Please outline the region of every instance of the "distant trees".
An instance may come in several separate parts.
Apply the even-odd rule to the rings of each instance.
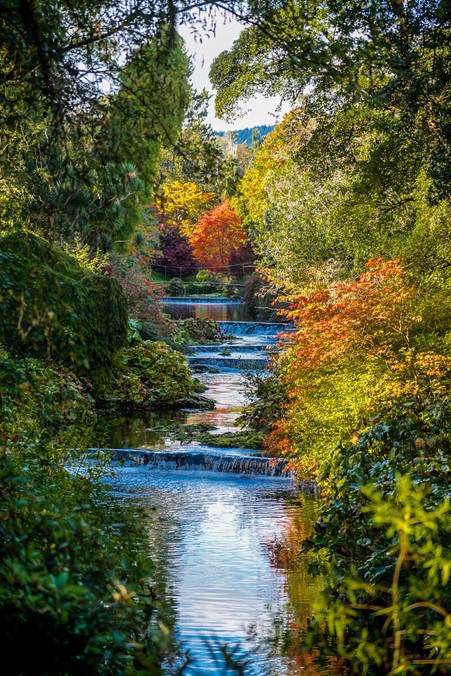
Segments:
[[[155,205],[167,224],[172,226],[176,226],[185,237],[191,236],[196,228],[196,224],[200,216],[211,204],[215,198],[214,194],[210,192],[206,192],[200,189],[195,182],[191,181],[182,182],[178,180],[174,180],[166,183],[161,187],[160,192],[155,201]]]
[[[195,257],[202,266],[214,268],[229,265],[233,256],[243,247],[247,238],[246,233],[239,218],[228,200],[224,200],[210,211],[204,214],[198,223],[195,231],[190,239],[194,250]]]
[[[175,225],[170,225],[163,223],[158,226],[159,236],[159,247],[161,251],[161,255],[156,261],[158,271],[162,270],[172,276],[181,274],[187,274],[193,272],[197,267],[192,248],[188,240]]]

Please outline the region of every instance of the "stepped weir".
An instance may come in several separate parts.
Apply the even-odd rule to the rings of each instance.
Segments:
[[[293,477],[292,473],[288,468],[288,461],[281,459],[235,455],[229,455],[200,451],[154,451],[131,449],[101,449],[104,451],[110,453],[113,460],[119,462],[126,462],[159,470],[189,470],[223,472],[239,474],[261,475],[275,477]]]

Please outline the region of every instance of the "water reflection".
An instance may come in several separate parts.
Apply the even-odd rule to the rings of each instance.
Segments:
[[[242,303],[225,301],[220,303],[196,302],[169,302],[163,304],[164,311],[175,319],[182,319],[190,317],[199,318],[207,318],[219,321],[252,321],[253,318]]]
[[[166,599],[163,607],[174,607],[179,638],[196,662],[184,672],[189,676],[219,673],[205,642],[212,639],[233,646],[239,643],[243,651],[252,651],[252,661],[245,673],[259,675],[268,674],[293,675],[296,662],[293,656],[283,657],[280,636],[280,623],[304,622],[310,606],[312,587],[308,579],[296,586],[296,605],[291,602],[286,562],[280,559],[277,543],[284,543],[287,533],[297,544],[309,526],[310,513],[300,511],[295,488],[290,480],[242,476],[225,476],[212,473],[166,472],[124,467],[119,469],[115,487],[116,493],[134,501],[146,509],[144,520],[148,533],[150,554],[157,564],[156,583]],[[300,582],[297,568],[291,568],[291,573]]]
[[[207,388],[203,395],[215,401],[215,409],[211,411],[153,411],[134,416],[122,417],[115,417],[109,421],[110,434],[106,446],[112,448],[128,448],[154,450],[163,449],[168,450],[175,442],[167,440],[167,427],[172,425],[197,424],[204,423],[215,425],[217,433],[235,430],[234,424],[244,404],[244,384],[242,375],[234,373],[209,374],[205,373],[197,376]]]
[[[114,486],[117,498],[134,501],[148,535],[149,552],[156,565],[154,585],[161,601],[161,618],[171,626],[175,626],[178,638],[195,661],[183,673],[189,676],[230,673],[217,663],[208,645],[240,646],[239,656],[251,653],[250,661],[244,672],[249,676],[293,676],[300,674],[307,657],[300,653],[297,639],[304,629],[318,585],[308,574],[300,550],[300,542],[308,533],[314,517],[315,503],[304,499],[300,505],[294,483],[290,479],[199,471],[150,469],[146,467],[119,467]],[[111,447],[120,448],[180,450],[181,446],[167,437],[165,425],[207,422],[216,425],[219,431],[231,430],[243,404],[243,381],[239,373],[224,372],[199,376],[209,389],[204,393],[216,402],[215,411],[150,413],[133,419],[117,419],[112,426]],[[267,345],[275,343],[275,336],[284,326],[265,324],[228,324],[225,329],[236,336],[229,350],[244,355],[265,354]],[[164,308],[174,316],[206,317],[228,322],[247,322],[244,305],[233,303],[170,303]],[[243,454],[243,449],[214,449],[214,453]],[[169,655],[165,674],[177,673],[177,658],[173,667]],[[199,354],[209,354],[214,359],[216,348],[198,348]]]

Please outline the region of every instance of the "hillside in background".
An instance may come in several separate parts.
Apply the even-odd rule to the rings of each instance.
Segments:
[[[254,129],[257,129],[260,135],[260,138],[262,138],[274,130],[274,125],[260,125],[255,127],[250,128],[246,128],[239,130],[235,130],[231,131],[233,140],[238,146],[244,143],[246,143],[250,148],[252,144],[252,136]],[[229,132],[215,132],[215,135],[220,137],[225,138]]]

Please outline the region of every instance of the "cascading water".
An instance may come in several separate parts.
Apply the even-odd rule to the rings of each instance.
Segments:
[[[190,424],[205,423],[217,426],[217,432],[234,431],[234,422],[238,416],[243,403],[242,386],[242,373],[252,371],[261,371],[266,368],[269,356],[277,351],[277,337],[282,332],[288,332],[291,328],[288,324],[280,323],[240,321],[218,322],[227,337],[221,345],[191,345],[188,358],[190,365],[207,388],[206,395],[211,397],[217,404],[213,412],[192,412],[186,422]],[[131,439],[123,439],[123,443],[128,446],[128,450],[164,451],[170,453],[183,452],[188,457],[198,451],[196,443],[187,448],[168,440],[155,444],[155,439],[144,434],[136,447]],[[272,466],[285,467],[285,462],[262,458],[259,463],[243,463],[233,465],[236,473],[261,474],[284,477],[289,476],[283,472],[270,472],[263,468]],[[198,456],[192,465],[198,470],[225,472],[230,471],[228,463],[207,461],[202,465]],[[188,469],[187,461],[180,463],[174,459],[172,469]],[[183,299],[172,299],[170,304],[189,304]],[[155,456],[155,461],[151,463],[151,467],[157,467],[157,459],[162,460],[161,456]],[[144,425],[144,432],[151,431],[152,423]],[[217,453],[216,449],[210,448],[208,458]],[[240,455],[250,455],[243,448]],[[230,307],[230,301],[224,301],[225,306]],[[165,460],[164,467],[170,467]],[[236,300],[233,305],[241,305]],[[216,298],[214,305],[219,305]]]
[[[256,322],[238,321],[220,321],[219,324],[221,328],[226,334],[230,334],[234,336],[271,336],[275,339],[280,332],[288,332],[292,330],[291,324],[285,323]]]
[[[288,462],[284,460],[242,455],[229,455],[211,452],[193,451],[151,451],[128,449],[109,449],[113,460],[120,461],[128,461],[131,466],[136,465],[145,466],[150,469],[171,470],[197,470],[269,476],[273,477],[292,476],[287,470]]]
[[[245,676],[293,676],[296,662],[278,652],[275,627],[294,625],[301,626],[316,588],[304,570],[300,571],[302,586],[298,592],[299,609],[291,606],[286,584],[287,572],[274,560],[279,546],[286,536],[306,532],[296,500],[297,490],[283,460],[272,460],[247,449],[219,449],[194,444],[182,445],[160,436],[155,430],[171,416],[178,424],[213,423],[219,432],[231,431],[243,404],[242,367],[258,362],[264,367],[269,351],[274,350],[278,333],[287,329],[287,325],[227,320],[221,327],[234,338],[219,346],[192,346],[191,362],[209,359],[218,373],[200,373],[199,378],[208,388],[205,394],[216,401],[215,411],[153,414],[142,420],[127,421],[116,429],[110,444],[116,461],[117,477],[111,481],[116,499],[133,500],[145,515],[143,526],[148,534],[149,552],[155,564],[155,578],[159,596],[172,608],[177,636],[194,661],[183,673],[187,676],[215,675],[226,672],[219,655],[224,644],[241,656],[251,654]],[[241,319],[239,305],[225,309],[216,303],[217,313],[224,319]],[[168,663],[162,670],[168,676],[175,671]],[[231,360],[237,360],[233,367],[227,367]]]

